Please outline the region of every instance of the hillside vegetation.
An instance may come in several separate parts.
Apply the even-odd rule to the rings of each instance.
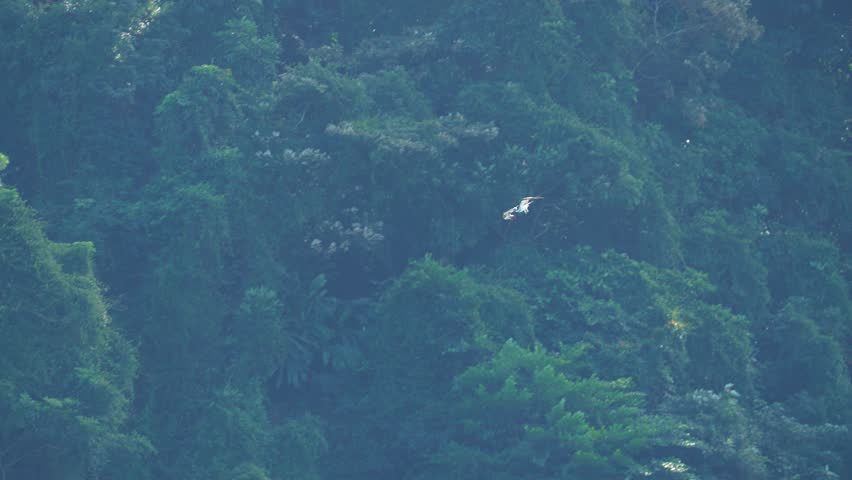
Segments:
[[[362,0],[312,2],[291,0],[0,0],[0,315],[0,479],[238,480],[477,479],[825,480],[852,477],[852,300],[849,290],[852,238],[852,4],[838,0]],[[531,195],[545,197],[510,222],[501,213]]]

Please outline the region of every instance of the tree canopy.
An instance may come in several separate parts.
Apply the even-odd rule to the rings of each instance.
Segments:
[[[0,389],[0,479],[533,479],[827,479],[852,477],[852,300],[849,289],[852,243],[852,5],[840,0],[485,0],[396,1],[0,0]],[[544,197],[510,222],[500,216],[524,196]]]

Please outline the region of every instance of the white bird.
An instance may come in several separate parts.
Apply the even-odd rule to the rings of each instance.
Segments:
[[[509,221],[514,219],[516,213],[522,213],[527,214],[529,211],[529,207],[533,202],[535,200],[544,198],[539,196],[531,196],[527,197],[523,197],[518,205],[511,208],[503,213],[502,218],[505,220]]]

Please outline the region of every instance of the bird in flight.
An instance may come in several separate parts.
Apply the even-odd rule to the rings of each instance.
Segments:
[[[527,214],[529,211],[529,207],[533,201],[538,199],[542,199],[544,197],[536,196],[531,196],[527,197],[524,197],[521,199],[519,204],[515,206],[504,212],[502,216],[503,220],[509,221],[514,219],[516,213],[522,213]]]

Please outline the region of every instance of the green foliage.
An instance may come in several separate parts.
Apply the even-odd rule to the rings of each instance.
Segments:
[[[259,38],[256,23],[244,17],[240,19],[228,20],[225,24],[226,29],[216,34],[222,53],[222,65],[232,71],[237,79],[244,85],[268,84],[276,72],[277,57],[279,52],[279,46],[272,36],[268,35]]]
[[[501,139],[509,145],[498,158],[494,170],[497,186],[514,192],[511,198],[528,194],[531,189],[548,198],[549,220],[540,233],[557,245],[566,238],[572,242],[616,248],[661,264],[674,264],[678,257],[678,232],[668,206],[664,203],[655,179],[649,173],[649,162],[635,147],[613,136],[607,129],[586,120],[570,109],[558,104],[550,97],[533,96],[516,83],[500,84],[472,84],[459,94],[460,109],[475,119],[496,117]]]
[[[369,340],[365,359],[370,382],[363,391],[361,399],[349,407],[353,413],[370,421],[346,427],[345,435],[359,438],[358,447],[342,451],[343,459],[335,461],[330,475],[367,475],[376,465],[366,461],[381,453],[385,460],[382,472],[406,472],[410,464],[423,462],[439,442],[441,433],[457,419],[448,409],[454,376],[489,355],[509,336],[524,344],[532,343],[532,318],[523,297],[517,292],[477,277],[474,273],[440,264],[428,256],[410,264],[406,271],[387,287],[375,308],[375,319],[367,331]],[[339,421],[349,424],[352,418],[343,415]]]
[[[156,109],[157,129],[165,154],[170,156],[203,152],[207,149],[216,146],[241,124],[241,113],[237,97],[239,87],[229,71],[213,65],[203,65],[192,68],[184,78],[177,90],[167,95]]]
[[[61,266],[63,272],[74,275],[93,276],[93,267],[95,248],[91,242],[76,242],[69,244],[64,244],[56,243],[51,245],[52,252],[57,261]]]
[[[670,2],[661,2],[654,0],[639,0],[631,3],[633,15],[628,38],[633,40],[628,56],[632,62],[632,68],[640,82],[640,102],[645,110],[670,118],[671,123],[677,128],[676,120],[684,120],[703,127],[703,105],[695,99],[717,88],[717,80],[729,71],[732,54],[738,47],[758,41],[764,29],[749,12],[750,0],[678,0]]]
[[[204,412],[199,418],[194,431],[196,448],[188,454],[179,455],[177,466],[186,474],[186,478],[205,478],[209,475],[215,478],[231,478],[241,474],[245,475],[246,466],[251,464],[254,476],[264,472],[261,466],[271,455],[275,448],[275,440],[269,427],[263,403],[263,398],[258,387],[237,389],[227,386],[214,392],[205,406]]]
[[[396,381],[403,379],[391,373],[404,370],[409,381],[416,381],[422,385],[446,382],[467,365],[495,340],[511,337],[528,344],[532,338],[532,323],[529,311],[525,308],[523,297],[511,290],[478,282],[469,272],[440,264],[427,255],[425,259],[413,262],[402,276],[388,288],[377,307],[379,320],[375,345],[377,356],[383,360],[374,367],[383,375]]]
[[[651,395],[652,402],[660,400],[664,394],[691,388],[707,387],[718,388],[729,382],[737,382],[745,392],[751,393],[754,379],[750,338],[746,319],[708,301],[715,289],[704,274],[691,270],[679,271],[656,268],[614,252],[596,254],[585,247],[548,264],[536,265],[530,262],[520,268],[526,278],[533,278],[528,287],[533,293],[540,321],[536,334],[554,348],[560,342],[586,342],[593,348],[590,352],[596,372],[607,378],[632,377],[640,390]]]
[[[755,431],[746,410],[739,402],[739,393],[733,388],[733,384],[728,384],[718,393],[708,390],[697,390],[681,396],[668,398],[662,407],[663,411],[675,415],[687,424],[688,439],[682,444],[699,457],[694,462],[703,464],[704,471],[721,478],[728,476],[745,479],[759,479],[766,478],[768,462],[760,450],[759,445],[760,438]]]
[[[287,66],[273,86],[273,92],[276,96],[275,112],[286,118],[285,131],[307,132],[315,135],[323,131],[327,125],[361,113],[367,108],[368,101],[363,83],[339,73],[339,64],[334,62],[334,57],[325,62],[318,54],[305,63]]]
[[[455,53],[460,59],[468,60],[468,75],[474,78],[490,74],[499,79],[515,79],[523,71],[523,81],[535,90],[540,89],[561,76],[570,64],[570,57],[576,43],[576,36],[571,22],[566,16],[559,1],[533,1],[520,3],[501,0],[485,2],[458,2],[452,12],[444,35],[459,42]],[[468,22],[477,22],[475,27]]]
[[[766,232],[764,222],[765,208],[758,206],[736,225],[725,211],[710,211],[696,216],[692,224],[686,230],[684,244],[691,266],[707,273],[710,279],[718,288],[715,300],[756,320],[765,315],[769,306],[770,296],[768,285],[768,272],[760,257],[759,242]]]
[[[849,468],[848,462],[842,459],[843,452],[848,450],[848,446],[842,446],[843,442],[848,442],[849,434],[848,425],[838,425],[829,423],[819,424],[810,424],[801,422],[792,416],[779,404],[758,405],[755,414],[755,423],[761,434],[761,449],[770,461],[767,466],[772,475],[778,478],[842,478]]]
[[[235,356],[234,376],[238,379],[269,378],[280,368],[287,356],[287,347],[283,307],[275,291],[264,287],[255,287],[247,290],[240,305],[235,323],[232,328],[231,342],[235,351],[239,352]]]
[[[306,2],[293,0],[108,0],[52,1],[0,0],[0,144],[15,162],[0,154],[3,182],[17,187],[38,209],[43,225],[10,188],[0,192],[0,478],[178,478],[394,478],[849,478],[852,337],[848,245],[852,245],[850,139],[849,8],[839,2],[778,0],[483,0]],[[500,213],[528,194],[545,197],[513,222],[501,221]]]
[[[826,334],[814,318],[829,316],[831,312],[820,311],[804,299],[795,297],[788,300],[784,306],[771,320],[771,330],[765,334],[763,347],[766,370],[766,384],[771,393],[770,399],[782,401],[796,395],[806,395],[822,399],[824,406],[814,412],[804,411],[796,412],[808,418],[819,421],[837,421],[843,418],[843,406],[850,393],[850,379],[843,351],[838,336]],[[814,408],[818,403],[814,402],[810,408]]]
[[[705,175],[701,185],[703,192],[702,198],[709,199],[715,204],[731,208],[767,204],[771,194],[772,186],[763,168],[768,133],[763,125],[737,108],[714,99],[697,99],[691,109],[706,109],[705,115],[710,119],[706,125],[697,132],[687,148],[690,153],[699,157],[698,162],[705,168],[709,168],[713,175]]]
[[[138,152],[136,138],[128,129],[139,125],[125,114],[132,103],[132,69],[113,62],[115,55],[113,49],[119,37],[146,2],[135,0],[88,0],[82,3],[45,2],[40,6],[21,0],[5,0],[0,7],[0,23],[9,34],[0,54],[3,64],[11,66],[0,78],[0,88],[4,112],[0,142],[12,149],[9,153],[34,167],[22,173],[27,187],[38,188],[53,197],[69,188],[66,183],[58,189],[56,181],[73,179],[78,168],[98,162],[106,170],[113,171],[119,162]]]
[[[480,197],[492,183],[491,168],[479,162],[466,161],[465,156],[488,144],[499,133],[493,125],[471,122],[458,113],[420,121],[383,115],[330,125],[325,129],[328,135],[342,139],[354,151],[367,151],[366,158],[351,168],[350,176],[359,180],[358,188],[369,192],[369,203],[381,217],[399,224],[395,238],[408,245],[410,254],[421,254],[427,250],[441,256],[455,256],[480,242],[496,218],[486,214],[486,198]],[[467,213],[461,216],[453,212],[461,205],[466,205]],[[481,187],[475,188],[468,185],[472,180]],[[414,214],[416,222],[407,221]]]
[[[108,471],[117,459],[140,460],[153,450],[146,438],[127,431],[125,425],[137,367],[135,353],[111,323],[101,292],[92,274],[93,247],[90,243],[54,244],[47,239],[32,210],[25,205],[14,189],[0,189],[0,259],[0,349],[3,353],[0,363],[0,419],[0,473],[10,478],[84,478]]]
[[[277,440],[281,453],[279,460],[283,478],[295,480],[299,479],[312,480],[322,478],[318,471],[318,466],[329,446],[323,434],[323,424],[316,416],[306,415],[305,416],[291,419],[284,423],[277,434]]]
[[[774,386],[767,393],[769,399],[780,401],[802,389],[820,391],[825,397],[809,406],[804,402],[805,412],[815,409],[813,413],[804,413],[805,417],[823,421],[836,421],[837,407],[831,407],[832,413],[827,416],[826,405],[819,404],[844,393],[848,387],[852,330],[846,320],[852,315],[852,308],[843,260],[844,256],[832,242],[778,226],[772,225],[761,246],[769,268],[769,285],[774,302],[774,315],[758,325],[762,333],[757,338],[762,359],[767,362],[765,374]],[[815,355],[813,364],[789,355],[800,351],[807,357]],[[808,379],[813,374],[813,383]]]
[[[364,75],[362,79],[369,95],[374,104],[373,108],[385,114],[397,117],[407,117],[415,119],[422,119],[428,117],[431,112],[428,98],[422,92],[418,91],[415,83],[406,69],[399,67],[383,70],[370,75]]]
[[[625,380],[609,382],[595,378],[579,379],[570,375],[571,357],[553,355],[540,348],[530,351],[508,340],[490,360],[469,368],[456,378],[454,390],[456,399],[451,411],[457,422],[451,433],[451,440],[434,455],[426,474],[416,478],[504,478],[608,478],[617,478],[630,474],[650,473],[649,460],[654,448],[671,444],[678,439],[677,425],[669,420],[644,414],[642,396],[629,390],[629,382]]]

